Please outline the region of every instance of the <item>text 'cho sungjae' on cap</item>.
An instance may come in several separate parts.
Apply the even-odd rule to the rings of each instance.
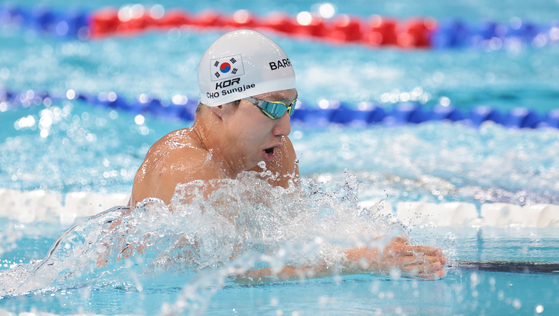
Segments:
[[[295,75],[290,60],[279,45],[263,34],[249,30],[236,30],[220,37],[209,47],[203,56],[198,67],[198,82],[201,95],[200,98],[202,103],[208,106],[217,106],[244,98],[269,92],[295,88]]]

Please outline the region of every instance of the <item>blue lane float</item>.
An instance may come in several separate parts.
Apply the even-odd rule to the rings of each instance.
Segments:
[[[336,101],[323,101],[317,106],[311,106],[299,100],[291,119],[294,124],[303,124],[311,126],[324,126],[332,124],[351,126],[364,126],[376,124],[381,124],[389,126],[400,126],[410,124],[417,124],[432,121],[462,122],[469,126],[478,127],[486,121],[492,121],[505,127],[518,129],[525,128],[552,128],[559,129],[559,109],[555,109],[541,116],[529,109],[523,108],[515,108],[506,113],[502,113],[486,105],[478,106],[468,111],[459,109],[453,105],[443,106],[439,104],[431,108],[424,107],[418,102],[405,102],[394,104],[389,110],[378,104],[363,102],[356,105],[347,104]],[[65,95],[57,95],[29,90],[21,93],[0,89],[0,112],[35,106],[49,106],[56,101],[60,102],[64,100],[79,100],[92,106],[123,111],[136,115],[141,114],[148,114],[157,118],[189,121],[193,121],[198,104],[198,99],[179,95],[173,97],[172,101],[163,101],[143,94],[131,101],[119,96],[114,92],[98,94],[94,96],[76,93],[72,89]]]
[[[488,106],[482,105],[474,108],[469,112],[469,121],[475,126],[480,126],[483,122],[488,121],[492,121],[499,124],[504,124],[500,113]]]
[[[540,123],[540,119],[538,115],[534,112],[528,109],[524,108],[516,108],[510,111],[509,111],[505,120],[505,126],[515,128],[534,128]]]
[[[431,42],[431,46],[436,49],[446,49],[461,48],[470,46],[470,37],[471,31],[469,25],[459,20],[447,19],[442,21],[438,28],[432,36]]]
[[[416,124],[422,123],[430,119],[430,113],[425,111],[420,105],[419,103],[413,102],[402,102],[404,103],[399,103],[394,106],[392,111],[389,116],[386,117],[385,120],[389,125],[403,125],[411,123]]]
[[[91,22],[90,13],[76,8],[72,8],[65,11],[53,10],[47,6],[39,5],[29,8],[8,4],[0,4],[0,25],[6,25],[17,26],[36,31],[40,33],[58,36],[64,38],[87,38],[89,33],[88,29]]]
[[[557,26],[555,22],[550,25],[540,25],[527,21],[523,21],[519,18],[512,18],[510,22],[506,24],[487,20],[476,23],[467,23],[460,20],[450,19],[446,19],[442,21],[437,29],[433,32],[431,40],[431,47],[435,49],[450,49],[474,47],[490,50],[496,50],[509,47],[513,48],[520,44],[528,45],[535,48],[543,47],[551,42],[558,41],[555,35]]]
[[[430,120],[438,121],[447,120],[452,121],[452,122],[464,120],[464,116],[463,116],[461,111],[454,107],[450,105],[448,106],[437,105],[431,110]]]
[[[555,109],[546,114],[544,122],[540,123],[542,127],[548,127],[555,128],[559,129],[559,109]]]
[[[386,113],[383,108],[379,106],[369,102],[363,103],[358,104],[357,108],[353,108],[349,106],[344,104],[340,105],[340,107],[336,109],[330,121],[331,123],[347,125],[352,125],[359,126],[371,124],[375,124],[383,122],[384,118],[386,117]]]

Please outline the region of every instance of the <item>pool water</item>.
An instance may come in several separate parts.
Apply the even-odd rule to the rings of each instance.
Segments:
[[[539,311],[551,315],[556,314],[558,304],[556,292],[559,280],[555,272],[534,274],[481,271],[462,267],[457,263],[448,269],[448,275],[437,281],[403,278],[391,278],[369,275],[357,275],[251,285],[240,284],[233,279],[220,276],[221,269],[201,272],[197,277],[186,271],[169,271],[162,273],[142,272],[135,268],[135,264],[123,264],[132,268],[126,272],[115,270],[112,275],[103,275],[82,279],[80,284],[61,285],[23,295],[3,297],[1,308],[12,311],[32,310],[68,314],[83,313],[152,315],[158,313],[184,312],[188,314],[197,314],[202,311],[209,315],[234,314],[260,315],[267,314],[305,315],[310,314],[340,315],[349,313],[358,315],[411,314],[533,314]],[[556,229],[484,228],[480,229],[466,228],[458,230],[435,228],[424,228],[417,231],[416,238],[423,241],[438,238],[443,239],[434,244],[447,246],[446,253],[451,257],[470,262],[499,261],[521,261],[552,262],[557,258],[559,246]],[[40,236],[23,238],[18,242],[25,246],[2,256],[13,263],[13,258],[22,258],[25,262],[31,258],[42,258],[44,252],[58,234],[52,227],[41,227],[42,231],[51,232],[51,238]],[[31,225],[28,230],[40,225]]]
[[[298,282],[282,282],[271,285],[246,287],[232,284],[226,286],[215,294],[207,309],[206,315],[238,314],[245,315],[273,315],[279,313],[285,315],[339,315],[343,314],[368,315],[402,314],[406,315],[453,314],[534,314],[538,306],[543,306],[543,315],[548,314],[553,315],[557,310],[549,308],[549,302],[556,302],[554,289],[558,283],[546,275],[520,275],[513,278],[507,273],[460,273],[450,272],[446,282],[423,282],[409,279],[395,281],[366,276],[345,277],[341,280],[327,279],[309,280],[302,284]],[[38,295],[13,299],[6,305],[12,307],[33,305],[39,310],[63,310],[67,313],[75,313],[94,310],[102,314],[154,314],[160,311],[160,301],[173,301],[178,294],[179,289],[158,286],[155,284],[141,292],[123,287],[109,290],[96,290],[89,292],[82,289],[70,289],[52,296],[48,295]],[[531,289],[534,281],[542,286],[529,292],[530,296],[526,295],[526,288]],[[111,304],[106,302],[117,300],[118,304]]]
[[[127,223],[117,236],[105,234],[107,221],[121,214],[118,209],[86,222],[78,220],[76,228],[50,258],[52,264],[33,270],[68,226],[52,215],[24,223],[7,216],[0,217],[0,312],[46,312],[58,314],[201,314],[280,315],[531,314],[554,315],[559,312],[558,272],[534,273],[474,270],[466,262],[532,262],[555,265],[559,256],[559,234],[556,228],[402,226],[372,212],[361,212],[357,202],[384,200],[394,205],[408,200],[434,203],[467,202],[479,207],[485,203],[500,202],[518,205],[559,204],[559,131],[551,129],[511,130],[489,122],[476,129],[458,123],[434,122],[419,125],[354,127],[293,125],[291,136],[300,161],[303,195],[293,199],[295,192],[260,188],[275,204],[261,206],[244,200],[254,182],[245,178],[231,184],[221,197],[236,196],[236,208],[199,214],[200,208],[182,205],[183,215],[171,215],[162,205],[146,206],[161,217],[152,218],[139,211],[126,216]],[[360,46],[338,46],[268,34],[288,52],[296,72],[300,98],[311,106],[323,99],[341,101],[353,106],[362,101],[377,102],[389,109],[394,105],[381,97],[415,93],[429,108],[445,97],[462,110],[484,104],[503,111],[522,106],[543,114],[557,107],[559,52],[557,45],[513,51],[501,50],[407,51],[391,48],[375,50]],[[47,107],[43,105],[1,112],[0,147],[0,188],[27,191],[40,189],[65,195],[72,192],[129,193],[135,173],[150,146],[167,133],[193,123],[143,116],[92,106],[78,100],[55,101]],[[134,37],[116,37],[93,41],[64,41],[25,30],[0,27],[0,85],[13,91],[46,91],[63,94],[69,89],[94,95],[112,92],[131,100],[143,94],[169,101],[176,93],[197,99],[195,69],[206,47],[222,33],[215,31],[151,32]],[[339,265],[341,249],[369,242],[378,234],[407,234],[414,243],[440,247],[450,259],[447,276],[435,281],[364,274],[249,285],[231,276],[231,271],[243,271],[260,264],[284,265],[325,260]],[[559,12],[559,3],[544,1],[531,2],[528,9],[523,1],[476,3],[456,1],[451,4],[428,1],[365,2],[334,2],[339,12],[365,17],[371,15],[455,17],[470,21],[489,19],[506,23],[513,17],[550,25]],[[150,250],[119,261],[114,253],[106,267],[96,268],[98,250],[84,241],[111,242],[115,249],[125,241],[138,246],[144,242],[139,235],[154,244]],[[262,15],[275,11],[296,12],[313,9],[314,2],[248,4],[214,1],[212,7],[230,13],[244,7]],[[206,246],[194,261],[183,259],[174,242],[197,233]],[[243,231],[236,231],[219,219],[224,211],[244,215]],[[208,7],[207,3],[162,2],[166,8],[183,7],[196,13]],[[124,1],[75,2],[91,11],[105,5],[121,6]],[[243,251],[230,258],[231,245],[239,245]],[[62,1],[42,2],[67,9]],[[215,225],[224,229],[217,232],[204,229]]]

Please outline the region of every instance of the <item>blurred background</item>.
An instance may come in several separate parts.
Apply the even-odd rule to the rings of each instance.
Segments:
[[[316,38],[295,38],[276,32],[266,32],[284,47],[293,61],[296,70],[301,98],[311,103],[324,99],[349,102],[393,100],[402,93],[426,92],[422,99],[429,104],[437,103],[441,97],[448,97],[452,103],[467,108],[484,103],[504,109],[520,106],[534,107],[542,111],[553,108],[559,85],[558,45],[551,28],[557,25],[559,6],[557,1],[536,1],[529,3],[512,0],[508,1],[455,1],[449,4],[436,1],[392,1],[388,2],[346,1],[323,3],[308,1],[285,2],[281,1],[266,1],[251,5],[243,1],[184,2],[180,1],[148,2],[142,4],[148,10],[158,3],[165,10],[181,8],[193,14],[200,14],[211,8],[230,20],[236,11],[246,9],[260,19],[265,19],[269,14],[280,12],[295,17],[305,11],[322,17],[326,22],[335,21],[344,14],[361,21],[363,29],[371,24],[372,15],[395,18],[402,26],[411,18],[433,18],[440,27],[455,21],[468,23],[472,36],[488,23],[495,24],[503,41],[487,48],[468,44],[461,48],[417,49],[401,49],[391,46],[373,48],[358,44],[332,44]],[[174,94],[181,94],[194,98],[198,95],[195,72],[198,62],[206,47],[226,30],[207,29],[199,30],[189,28],[158,30],[149,30],[133,36],[117,35],[95,40],[62,40],[56,36],[48,36],[24,27],[12,27],[4,25],[2,29],[2,55],[0,59],[0,84],[15,90],[40,89],[63,92],[70,89],[86,93],[112,91],[134,98],[143,93],[163,99],[171,99]],[[70,6],[61,1],[20,1],[14,3],[29,11],[41,7],[64,12],[76,10],[90,13],[105,7],[124,8],[133,4],[119,1],[76,1]],[[514,31],[524,25],[534,26],[535,31],[526,41],[504,41],[513,37]],[[546,35],[534,43],[534,36],[541,33]]]
[[[461,1],[429,1],[263,1],[256,3],[241,1],[171,1],[132,3],[121,1],[74,1],[71,5],[62,1],[22,1],[3,3],[0,27],[0,84],[17,102],[2,103],[0,118],[6,128],[0,130],[0,187],[22,190],[42,189],[61,191],[129,192],[136,171],[151,144],[171,130],[191,126],[191,121],[111,108],[106,101],[118,98],[137,104],[159,99],[164,106],[194,104],[198,101],[196,71],[199,60],[208,46],[229,29],[206,27],[152,28],[132,34],[108,34],[96,37],[90,32],[75,36],[59,36],[56,29],[46,32],[36,25],[12,19],[15,8],[30,16],[39,16],[45,11],[89,13],[107,12],[108,7],[125,16],[135,10],[160,15],[180,8],[195,18],[214,10],[226,20],[234,19],[236,14],[250,12],[260,21],[270,20],[273,13],[282,13],[297,21],[313,16],[331,25],[346,19],[359,22],[362,30],[370,30],[380,19],[397,21],[397,30],[404,30],[415,20],[427,25],[429,45],[422,47],[366,44],[331,40],[325,37],[294,36],[277,31],[261,29],[285,49],[295,69],[300,99],[310,108],[342,103],[352,109],[362,102],[375,104],[389,111],[402,102],[412,101],[427,109],[440,105],[456,107],[465,113],[481,105],[506,113],[521,106],[543,117],[559,105],[559,1]],[[559,189],[554,181],[559,173],[557,134],[552,131],[509,130],[489,124],[478,130],[458,124],[427,123],[391,128],[379,126],[357,127],[294,125],[292,136],[300,156],[303,175],[323,179],[343,178],[346,168],[364,180],[364,198],[382,198],[388,195],[395,200],[455,201],[557,202]],[[46,101],[44,92],[53,98]]]

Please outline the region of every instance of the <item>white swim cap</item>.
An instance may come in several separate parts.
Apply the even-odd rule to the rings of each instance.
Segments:
[[[222,36],[212,43],[203,56],[198,67],[198,82],[201,95],[201,103],[211,107],[217,106],[244,98],[264,93],[295,88],[295,75],[290,61],[285,53],[279,45],[263,34],[249,30],[236,30]]]

